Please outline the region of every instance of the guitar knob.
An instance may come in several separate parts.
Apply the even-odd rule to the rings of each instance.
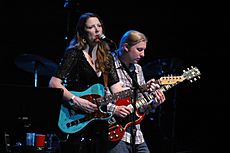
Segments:
[[[117,139],[118,137],[120,136],[116,134],[117,135],[115,135]]]
[[[111,140],[114,138],[111,136],[110,139]]]
[[[109,135],[112,133],[108,132],[108,136]]]
[[[113,131],[113,134],[116,134],[116,131]]]

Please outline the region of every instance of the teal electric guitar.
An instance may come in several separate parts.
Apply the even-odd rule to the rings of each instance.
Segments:
[[[61,106],[58,123],[58,126],[61,131],[67,134],[72,134],[78,132],[88,125],[91,122],[97,120],[108,120],[112,117],[112,113],[103,111],[103,106],[105,106],[109,103],[117,99],[123,98],[128,96],[129,97],[133,93],[130,89],[122,91],[118,93],[111,95],[104,96],[104,86],[100,84],[94,84],[86,90],[81,92],[73,91],[69,91],[76,96],[80,97],[89,101],[97,105],[98,106],[98,110],[92,113],[86,113],[80,110],[75,110],[68,105],[69,104],[66,105],[62,104]]]
[[[108,112],[104,112],[99,106],[99,110],[93,113],[90,113],[90,114],[79,111],[74,110],[70,108],[69,108],[63,104],[62,103],[61,107],[58,124],[59,127],[62,132],[72,134],[70,133],[75,133],[81,130],[88,124],[94,120],[108,120],[112,115],[112,114]],[[83,92],[81,92],[71,91],[71,93],[75,95],[88,100],[96,104],[102,105],[102,104],[104,100],[102,97],[104,96],[104,86],[100,84],[95,84]]]

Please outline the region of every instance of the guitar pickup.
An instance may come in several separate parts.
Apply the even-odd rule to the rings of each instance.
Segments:
[[[113,117],[108,120],[108,124],[113,125],[115,122],[116,124],[116,119]]]

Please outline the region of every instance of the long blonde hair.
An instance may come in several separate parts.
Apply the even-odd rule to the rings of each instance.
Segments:
[[[132,47],[134,45],[138,44],[140,42],[145,41],[147,42],[148,40],[146,36],[144,36],[146,35],[136,30],[128,30],[122,37],[119,43],[119,48],[115,51],[117,56],[121,56],[122,55],[124,50],[123,49],[124,44],[127,43],[128,45],[128,47]]]

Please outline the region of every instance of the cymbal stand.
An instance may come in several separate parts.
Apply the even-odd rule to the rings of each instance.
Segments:
[[[38,73],[38,62],[36,61],[34,61],[34,87],[37,87]]]

